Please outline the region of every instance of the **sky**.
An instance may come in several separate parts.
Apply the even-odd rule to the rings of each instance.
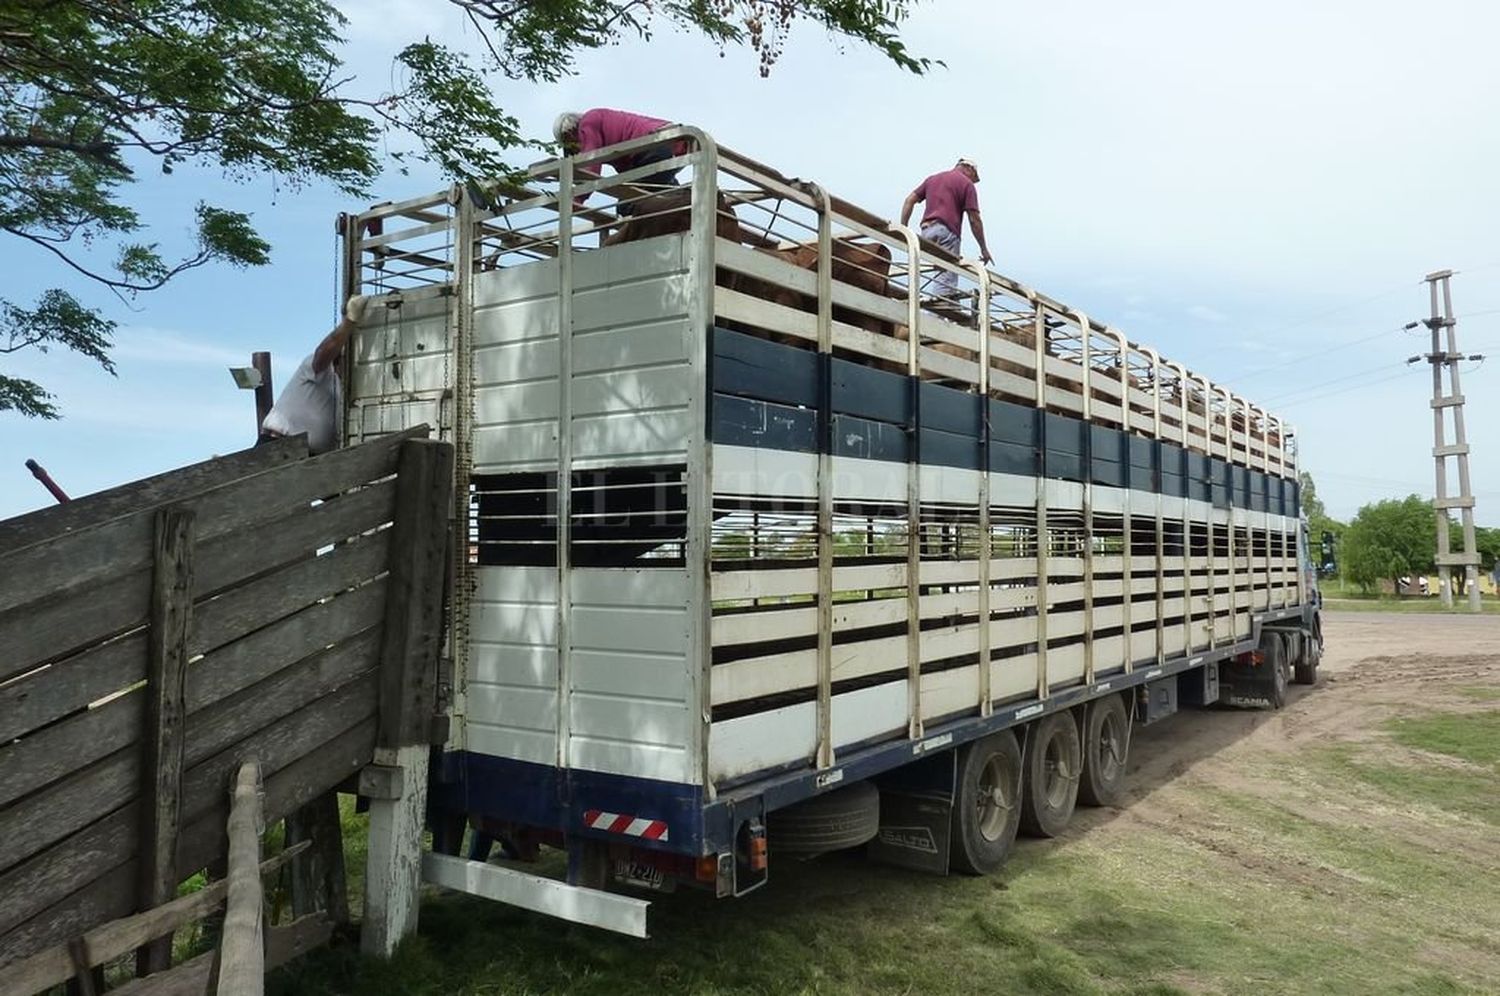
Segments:
[[[1500,207],[1500,63],[1493,56],[1500,4],[1457,0],[1270,0],[1237,6],[1157,0],[1123,4],[1092,0],[927,0],[902,32],[911,51],[946,63],[920,78],[804,23],[795,29],[769,79],[758,76],[755,56],[670,29],[583,56],[576,76],[549,86],[497,80],[497,93],[530,134],[545,136],[557,111],[609,105],[703,126],[721,143],[888,217],[920,179],[965,155],[981,164],[980,199],[996,270],[1073,306],[1275,411],[1297,427],[1306,469],[1332,515],[1346,519],[1367,501],[1433,491],[1431,368],[1403,361],[1427,348],[1426,333],[1400,330],[1429,311],[1424,274],[1450,268],[1461,350],[1494,358],[1461,365],[1478,522],[1500,525]],[[25,352],[0,360],[6,373],[34,378],[55,393],[64,418],[52,423],[0,413],[0,518],[51,502],[22,464],[34,456],[69,493],[84,494],[249,445],[255,434],[252,394],[237,390],[226,368],[265,348],[283,378],[336,321],[336,213],[366,207],[324,185],[294,189],[275,176],[235,184],[212,170],[179,169],[167,177],[146,168],[129,195],[165,249],[183,245],[196,201],[246,210],[274,247],[271,265],[248,270],[211,266],[182,275],[165,289],[123,303],[16,240],[0,240],[5,297],[24,303],[59,285],[119,321],[115,378],[75,354]],[[475,51],[480,44],[457,10],[438,0],[347,1],[347,68],[365,94],[391,90],[393,53],[425,34]],[[416,170],[378,180],[373,200],[400,199],[442,188],[435,172]]]

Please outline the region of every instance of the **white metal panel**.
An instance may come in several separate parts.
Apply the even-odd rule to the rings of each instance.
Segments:
[[[696,712],[690,699],[693,686],[688,675],[688,575],[682,569],[576,568],[570,572],[570,621],[569,756],[572,767],[617,774],[683,782],[696,781]]]
[[[943,502],[973,506],[978,503],[980,472],[972,470],[938,465],[923,464],[920,468],[920,494],[924,502]],[[900,465],[889,465],[904,482],[904,473],[899,470]]]
[[[713,491],[725,494],[810,498],[816,495],[817,454],[714,444],[713,449]]]
[[[908,720],[908,681],[904,678],[899,680],[833,696],[831,700],[831,733],[834,746],[839,747],[872,739],[899,731],[904,734]]]
[[[544,380],[553,385],[554,392],[558,370],[558,354],[555,340],[550,337],[516,342],[506,342],[475,348],[473,359],[475,387],[506,384],[519,384],[532,381]]]
[[[1035,654],[1026,654],[997,660],[991,662],[991,690],[995,700],[1000,701],[1034,694],[1037,686],[1037,662]]]
[[[929,720],[968,710],[977,710],[979,702],[979,667],[977,664],[922,676],[920,703],[923,721]]]
[[[1093,511],[1117,514],[1123,514],[1126,507],[1128,492],[1124,489],[1094,483],[1091,496]]]
[[[422,855],[422,880],[431,884],[557,917],[563,920],[592,926],[639,938],[647,937],[646,910],[650,902],[577,886],[510,868],[429,852]]]
[[[685,444],[698,434],[687,407],[678,409],[650,412],[620,412],[595,416],[576,416],[572,421],[572,438],[575,466],[590,463],[595,465],[622,466],[683,460],[685,453]]]
[[[907,468],[905,464],[834,455],[831,459],[833,496],[835,500],[856,499],[905,503],[907,499]]]
[[[556,762],[557,672],[556,643],[556,571],[540,567],[479,567],[474,568],[475,590],[470,612],[470,648],[467,674],[459,676],[464,685],[464,729],[468,749],[481,753],[547,764]]]
[[[687,337],[693,333],[689,321],[673,319],[643,325],[574,334],[573,343],[573,369],[576,376],[634,367],[647,367],[689,362]]]
[[[1046,479],[1044,486],[1044,492],[1048,509],[1082,511],[1084,486],[1079,482],[1051,479]]]
[[[710,778],[717,782],[799,760],[810,761],[816,748],[816,703],[811,701],[714,723],[710,728],[709,745]]]
[[[1068,646],[1049,648],[1047,654],[1047,678],[1050,687],[1077,682],[1084,675],[1084,648],[1082,643]]]
[[[1001,506],[1034,507],[1036,499],[1036,478],[1027,476],[997,473],[991,473],[989,485],[991,505]]]

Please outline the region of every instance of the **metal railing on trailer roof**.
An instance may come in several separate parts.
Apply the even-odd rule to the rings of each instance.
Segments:
[[[472,231],[474,268],[480,271],[556,258],[565,218],[571,252],[589,252],[617,243],[629,232],[689,218],[693,196],[712,196],[721,250],[737,244],[793,258],[800,250],[816,261],[824,240],[865,246],[866,257],[847,251],[837,261],[834,294],[846,298],[839,343],[878,361],[909,366],[911,372],[1098,420],[1229,460],[1237,453],[1246,465],[1285,477],[1297,472],[1293,428],[1266,410],[1077,310],[1009,277],[953,256],[896,223],[733,150],[718,146],[696,127],[676,126],[654,135],[571,158],[567,205],[557,187],[565,160],[547,160],[527,169],[525,182],[463,187],[375,207],[343,220],[351,290],[416,298],[449,291],[459,256],[456,206],[464,196],[480,202]],[[665,151],[666,157],[607,176],[597,175],[604,164]],[[689,169],[692,182],[672,188],[649,184],[659,173]],[[614,199],[613,209],[586,206],[596,194]],[[810,272],[800,283],[815,300],[817,283]],[[878,332],[860,337],[850,318]],[[864,293],[860,285],[884,288],[884,295]],[[877,335],[888,329],[903,343]],[[946,273],[953,289],[939,286]]]

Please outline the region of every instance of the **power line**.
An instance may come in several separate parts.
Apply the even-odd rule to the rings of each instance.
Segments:
[[[1389,370],[1394,364],[1387,362],[1370,368],[1336,378],[1326,379],[1321,380],[1315,384],[1292,390],[1264,399],[1261,404],[1276,404],[1278,399],[1291,398],[1303,394],[1322,390],[1329,385],[1342,383]],[[1401,366],[1405,366],[1404,361]]]
[[[1339,390],[1328,392],[1324,394],[1283,403],[1279,403],[1274,406],[1279,410],[1316,401],[1387,382],[1405,376],[1407,371],[1403,370],[1386,377],[1380,378],[1365,383],[1355,384]]]
[[[1283,362],[1253,370],[1229,382],[1231,384],[1238,384],[1246,380],[1300,364],[1306,360],[1369,342],[1403,330],[1404,326],[1395,326],[1357,339],[1342,341],[1326,347],[1297,355]]]

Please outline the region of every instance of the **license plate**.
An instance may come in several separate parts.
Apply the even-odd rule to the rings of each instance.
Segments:
[[[662,871],[649,864],[618,859],[615,863],[615,878],[621,883],[658,891],[669,891],[670,885]]]

